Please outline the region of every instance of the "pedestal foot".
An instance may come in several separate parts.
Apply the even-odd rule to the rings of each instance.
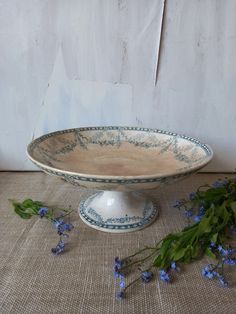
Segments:
[[[105,191],[106,192],[99,192],[89,197],[80,203],[79,213],[82,220],[91,227],[103,231],[116,233],[136,231],[146,227],[154,221],[158,213],[157,207],[154,203],[138,193]]]

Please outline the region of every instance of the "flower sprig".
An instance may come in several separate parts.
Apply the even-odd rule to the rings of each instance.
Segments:
[[[120,288],[117,294],[117,299],[123,299],[128,289],[135,283],[139,281],[146,283],[150,281],[153,277],[153,270],[158,268],[160,280],[168,283],[172,281],[173,272],[180,272],[179,265],[192,262],[206,255],[217,262],[205,266],[202,271],[202,275],[208,279],[218,279],[221,285],[227,287],[228,283],[225,277],[224,271],[225,265],[236,265],[236,249],[231,244],[236,232],[236,180],[232,179],[226,179],[215,182],[212,186],[208,185],[199,187],[196,192],[192,192],[187,199],[182,199],[177,201],[174,207],[184,211],[185,218],[187,217],[189,225],[181,231],[176,233],[172,233],[168,235],[158,243],[152,247],[147,246],[128,257],[122,259],[115,257],[114,273],[115,277],[120,281]],[[135,279],[127,285],[126,280],[130,273],[138,273]],[[192,218],[193,224],[190,224]]]
[[[65,239],[69,238],[68,232],[74,228],[73,224],[69,222],[65,222],[64,218],[69,215],[74,211],[70,208],[66,209],[47,207],[40,201],[34,201],[31,199],[27,199],[22,202],[19,202],[15,200],[9,200],[14,208],[15,213],[19,215],[22,219],[29,219],[34,216],[38,216],[40,218],[44,218],[51,222],[56,229],[59,236],[59,241],[55,248],[52,248],[51,251],[54,255],[58,255],[65,251]]]

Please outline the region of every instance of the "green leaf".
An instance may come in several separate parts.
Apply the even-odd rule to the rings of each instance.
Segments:
[[[15,212],[22,218],[25,219],[29,219],[33,216],[31,214],[27,213],[26,213],[23,211],[22,210],[19,204],[14,204],[14,208]]]
[[[203,217],[198,226],[198,236],[201,236],[202,234],[211,232],[212,228],[211,223],[211,217]]]
[[[153,266],[158,267],[160,267],[162,262],[162,258],[160,254],[158,257],[156,257],[153,263]]]
[[[36,201],[31,200],[33,199],[27,199],[23,201],[22,206],[26,208],[31,208],[34,214],[37,214],[39,209],[42,207],[43,207],[43,203]]]
[[[173,242],[174,239],[173,238],[171,234],[169,237],[164,240],[161,246],[160,250],[160,254],[163,258],[170,247],[172,242]]]
[[[217,233],[213,234],[213,235],[210,239],[210,240],[212,243],[216,243],[217,241],[218,233]]]
[[[27,213],[33,215],[35,214],[34,210],[30,208],[26,208],[24,211],[24,213]]]
[[[210,257],[216,259],[216,255],[212,252],[210,248],[207,247],[205,251],[205,254]]]
[[[230,206],[234,214],[234,215],[236,217],[236,202],[235,201],[230,203]],[[235,219],[236,219],[236,218]]]
[[[177,261],[184,257],[184,256],[186,252],[187,248],[182,248],[178,250],[178,252],[177,250],[173,256],[173,260],[176,261]]]
[[[34,203],[32,199],[27,199],[23,201],[22,204],[24,207],[31,207]]]
[[[201,250],[201,246],[197,243],[197,244],[191,247],[191,258],[197,258],[200,254]]]

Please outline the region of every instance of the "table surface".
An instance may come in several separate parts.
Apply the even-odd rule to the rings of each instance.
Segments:
[[[99,313],[103,314],[122,313],[136,314],[141,313],[153,314],[162,313],[205,313],[236,313],[236,280],[235,269],[229,266],[227,270],[232,288],[221,288],[217,282],[207,280],[201,276],[201,268],[211,261],[207,259],[182,267],[181,274],[175,277],[174,283],[168,284],[158,281],[157,277],[148,284],[139,283],[130,290],[125,300],[119,301],[115,299],[118,284],[113,277],[112,268],[114,256],[126,256],[146,245],[152,245],[170,232],[176,232],[186,225],[186,220],[180,212],[172,207],[175,200],[186,196],[200,185],[213,182],[218,178],[224,178],[224,174],[199,174],[180,182],[159,189],[151,193],[159,204],[160,214],[156,221],[146,229],[136,232],[124,234],[114,234],[104,233],[88,227],[80,219],[77,213],[72,214],[71,219],[76,227],[70,234],[66,251],[61,255],[55,257],[50,253],[52,247],[59,241],[55,230],[46,220],[34,218],[27,220],[20,219],[14,212],[7,199],[12,198],[22,201],[26,198],[43,201],[49,205],[77,208],[80,200],[93,192],[75,187],[55,177],[49,176],[39,172],[25,173],[1,172],[0,177],[0,209],[1,213],[0,222],[1,239],[0,252],[0,313],[79,313],[88,314]]]

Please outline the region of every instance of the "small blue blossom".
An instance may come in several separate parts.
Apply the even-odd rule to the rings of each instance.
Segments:
[[[180,270],[179,267],[178,268],[175,261],[172,261],[171,264],[171,269],[176,270],[174,271],[179,271]]]
[[[73,224],[69,223],[66,223],[61,219],[57,220],[54,223],[55,227],[57,228],[59,236],[60,235],[65,235],[64,232],[66,231],[70,231],[74,228]]]
[[[56,219],[53,223],[56,228],[57,228],[62,224],[63,224],[64,221],[61,219],[57,220]]]
[[[216,243],[215,242],[211,242],[209,246],[210,249],[216,248]]]
[[[61,240],[60,240],[56,247],[51,250],[54,255],[58,255],[62,253],[64,251],[65,247],[65,243]]]
[[[119,280],[120,276],[119,272],[114,271],[114,276],[117,280],[118,278]]]
[[[191,210],[185,210],[184,213],[185,216],[188,217],[188,218],[193,216],[193,211]]]
[[[210,279],[212,279],[214,276],[213,272],[209,271],[208,271],[205,269],[202,270],[202,274],[205,278],[206,277]]]
[[[116,264],[113,269],[115,278],[120,278],[120,270]]]
[[[114,277],[117,279],[123,279],[125,277],[124,274],[123,274],[118,271],[119,272],[114,271]]]
[[[201,216],[205,215],[206,210],[202,205],[199,210],[199,215]]]
[[[197,223],[200,222],[203,217],[204,216],[197,215],[194,217],[194,221]]]
[[[38,213],[42,219],[47,213],[48,211],[48,208],[46,207],[41,207],[38,211]]]
[[[223,276],[220,276],[218,277],[219,281],[223,287],[228,287],[229,284],[228,283]]]
[[[124,291],[123,290],[119,291],[116,295],[116,297],[119,301],[120,300],[124,299],[125,295]]]
[[[221,246],[223,245],[219,245],[218,248],[219,253],[223,256],[225,257],[229,255],[230,253],[231,255],[231,251],[226,249]]]
[[[206,266],[202,269],[202,275],[207,278],[209,279],[213,279],[216,275],[217,276],[218,273],[214,270],[212,270],[216,267],[215,266],[211,264]]]
[[[164,270],[160,270],[160,280],[164,281],[165,282],[170,282],[171,280],[171,278],[169,274]]]
[[[215,188],[221,188],[228,184],[229,181],[227,180],[220,181],[222,180],[218,181],[217,181],[212,184],[212,187]]]
[[[120,284],[120,288],[124,289],[126,286],[126,285],[125,281],[121,281]]]
[[[208,265],[203,268],[204,271],[209,272],[207,271],[212,270],[213,265],[211,264]]]
[[[144,283],[146,283],[150,282],[153,277],[153,273],[150,271],[143,271],[141,274],[141,278]]]
[[[73,224],[69,223],[65,223],[64,226],[64,230],[66,231],[70,231],[74,228]]]
[[[191,200],[195,200],[194,199],[196,196],[197,195],[196,192],[191,192],[189,196],[190,201]]]
[[[115,278],[119,279],[117,278],[123,279],[125,277],[123,273],[121,271],[121,266],[119,264],[115,264],[113,270],[114,270],[114,274]]]
[[[223,263],[224,261],[224,264],[231,265],[236,265],[236,259],[235,258],[231,259],[227,258],[229,259],[224,259]]]
[[[125,264],[124,260],[120,259],[119,257],[115,257],[115,264],[120,270],[124,265]]]
[[[200,222],[201,220],[204,216],[206,211],[204,207],[202,206],[201,206],[198,211],[198,215],[195,216],[194,219],[195,222]]]

